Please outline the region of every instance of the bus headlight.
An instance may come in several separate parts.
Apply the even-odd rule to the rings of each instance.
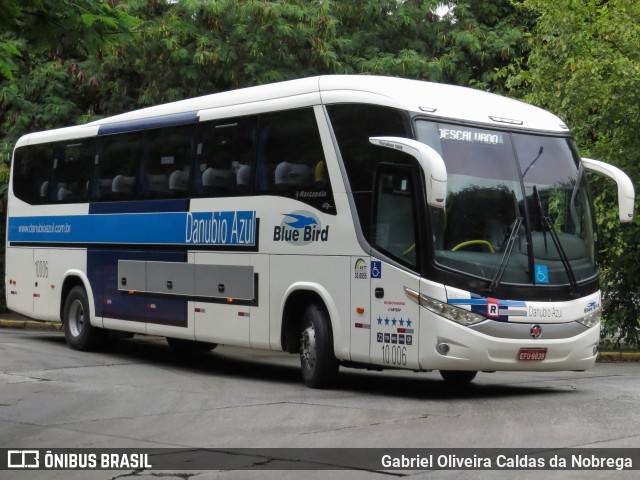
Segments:
[[[600,306],[598,307],[583,317],[577,320],[581,324],[588,328],[592,328],[600,323],[602,315],[602,310]]]
[[[405,291],[408,297],[426,309],[440,316],[465,326],[473,325],[486,320],[486,317],[458,307],[453,306],[414,291],[414,290],[404,287]]]

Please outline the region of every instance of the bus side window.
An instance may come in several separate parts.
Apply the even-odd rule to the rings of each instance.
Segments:
[[[72,141],[71,143],[60,145],[63,152],[54,163],[55,178],[57,183],[55,192],[53,192],[54,201],[61,203],[71,203],[84,202],[88,200],[89,193],[88,186],[93,166],[94,142],[91,138],[86,140]]]
[[[416,245],[416,217],[416,200],[413,183],[413,169],[403,166],[383,164],[378,166],[375,173],[374,196],[374,208],[372,229],[373,235],[373,245],[397,260],[414,268],[417,266]]]
[[[330,119],[339,147],[340,153],[347,175],[354,201],[357,210],[360,226],[364,235],[370,242],[373,232],[370,232],[372,203],[373,194],[372,190],[374,171],[377,164],[389,161],[396,161],[392,151],[388,149],[382,149],[370,143],[369,138],[377,136],[386,136],[409,137],[410,130],[407,122],[401,111],[391,108],[371,105],[351,104],[336,104],[327,107]]]
[[[260,130],[257,151],[256,190],[261,193],[293,198],[308,204],[325,212],[335,214],[335,208],[326,167],[326,163],[315,116],[312,109],[299,109],[263,115],[260,119]]]
[[[233,169],[234,161],[236,161],[237,135],[237,124],[232,123],[228,124],[216,125],[213,132],[213,138],[206,144],[206,148],[204,154],[207,161],[207,167],[202,173],[202,184],[206,192],[214,196],[227,196],[235,191],[236,181]]]
[[[251,116],[233,119],[226,119],[202,125],[197,136],[197,146],[193,192],[193,196],[207,196],[214,197],[243,195],[249,193],[253,167],[255,126],[256,117]]]
[[[311,186],[313,179],[313,174],[316,163],[324,159],[314,118],[313,113],[310,109],[303,109],[276,113],[262,116],[260,124],[262,142],[259,147],[258,160],[264,168],[264,172],[269,176],[269,182],[263,182],[262,189],[267,193],[285,194],[298,188],[305,188]]]
[[[69,143],[61,142],[35,145],[18,149],[16,153],[14,172],[14,191],[17,197],[31,204],[47,204],[84,202],[88,200],[88,190],[92,166],[91,159],[94,143],[92,139],[72,141]]]
[[[139,196],[145,198],[183,198],[188,196],[190,172],[191,146],[194,129],[193,125],[166,128],[144,132],[144,151],[149,153],[145,155],[144,169],[141,173],[142,182]]]
[[[140,169],[140,161],[142,154],[141,148],[142,144],[141,139],[142,135],[139,131],[122,135],[118,134],[104,137],[99,149],[100,153],[97,162],[97,176],[94,172],[95,181],[101,185],[110,185],[111,188],[100,189],[100,201],[129,200],[136,198],[141,182],[139,177]],[[98,189],[93,189],[95,195]]]
[[[13,184],[14,194],[20,199],[30,204],[42,204],[48,202],[49,194],[49,180],[51,175],[52,163],[52,155],[49,145],[37,145],[22,147],[16,150],[15,154],[13,170]]]

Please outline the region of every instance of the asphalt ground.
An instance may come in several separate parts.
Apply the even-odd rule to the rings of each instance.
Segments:
[[[63,327],[61,323],[43,322],[33,320],[13,312],[0,313],[0,328],[23,329],[48,330],[59,330]],[[600,351],[598,357],[598,362],[640,362],[640,351]]]

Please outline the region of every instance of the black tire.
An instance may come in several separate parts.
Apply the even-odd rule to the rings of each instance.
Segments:
[[[448,370],[442,371],[441,369],[440,374],[445,381],[453,385],[460,385],[469,383],[473,381],[476,376],[478,372],[476,371],[458,371]]]
[[[66,297],[63,313],[64,332],[66,341],[70,348],[75,350],[86,351],[92,350],[96,348],[100,345],[104,331],[91,325],[91,320],[89,304],[86,292],[84,288],[80,286],[74,286]]]
[[[333,341],[329,318],[324,308],[316,304],[310,304],[303,314],[300,344],[300,357],[303,380],[306,385],[312,388],[322,388],[331,386],[336,381],[339,368],[339,364],[334,354]]]
[[[196,353],[201,353],[208,352],[214,350],[217,346],[217,344],[213,343],[198,341],[174,338],[167,337],[166,340],[168,344],[173,351],[177,353],[183,354]]]

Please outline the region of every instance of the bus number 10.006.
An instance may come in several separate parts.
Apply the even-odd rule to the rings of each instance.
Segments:
[[[35,261],[35,273],[37,278],[48,278],[48,261],[38,260],[39,261]]]
[[[389,364],[406,366],[407,362],[406,353],[406,347],[383,345],[382,348],[383,359],[384,363]]]

